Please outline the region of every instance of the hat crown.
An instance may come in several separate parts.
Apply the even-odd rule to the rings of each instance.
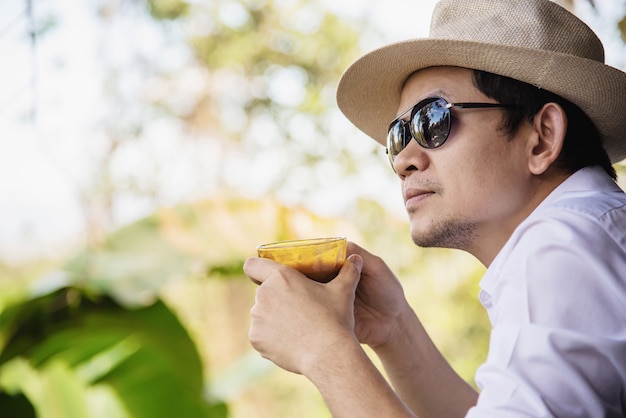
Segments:
[[[600,133],[605,149],[613,163],[626,159],[626,72],[604,64],[604,50],[599,39],[586,24],[562,7],[548,0],[439,0],[433,14],[430,37],[409,39],[381,47],[364,55],[347,68],[338,85],[337,102],[341,110],[356,126],[384,146],[390,121],[397,117],[403,86],[410,75],[427,67],[451,66],[489,72],[521,81],[551,92],[572,102],[588,115]]]
[[[432,18],[430,38],[445,39],[502,45],[556,52],[597,61],[604,62],[604,49],[600,40],[586,24],[565,9],[548,0],[441,0],[436,6]]]

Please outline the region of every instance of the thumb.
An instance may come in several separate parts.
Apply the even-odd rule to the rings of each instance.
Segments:
[[[355,290],[360,280],[363,263],[362,257],[356,254],[352,254],[347,258],[338,275],[331,283],[337,282],[343,285],[349,285]]]

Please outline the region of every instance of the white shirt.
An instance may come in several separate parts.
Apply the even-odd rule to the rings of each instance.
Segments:
[[[580,169],[553,191],[514,232],[483,277],[479,297],[487,311],[493,327],[487,360],[476,372],[476,381],[481,391],[477,405],[469,411],[467,418],[546,417],[626,417],[626,195],[599,167]]]

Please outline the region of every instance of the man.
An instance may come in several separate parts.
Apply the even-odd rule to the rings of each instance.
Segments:
[[[268,260],[249,258],[243,269],[259,286],[249,335],[253,345],[262,355],[287,370],[305,375],[315,384],[335,417],[626,417],[626,197],[615,183],[611,164],[626,158],[626,74],[605,64],[601,42],[584,23],[549,0],[441,0],[433,15],[430,38],[395,43],[364,55],[345,71],[338,88],[338,104],[346,116],[358,127],[386,147],[390,161],[401,182],[412,238],[418,246],[458,248],[471,253],[488,267],[478,295],[493,324],[488,357],[475,376],[480,394],[458,377],[438,351],[404,298],[401,286],[382,260],[351,243],[349,258],[337,277],[327,285],[310,281],[296,271]],[[361,349],[361,344],[372,346],[385,368],[393,390]]]

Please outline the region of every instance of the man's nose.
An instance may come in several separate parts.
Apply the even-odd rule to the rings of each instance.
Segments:
[[[407,176],[413,171],[424,171],[428,166],[428,153],[426,149],[421,147],[413,138],[407,145],[395,158],[393,162],[393,168],[400,178],[403,178]]]

